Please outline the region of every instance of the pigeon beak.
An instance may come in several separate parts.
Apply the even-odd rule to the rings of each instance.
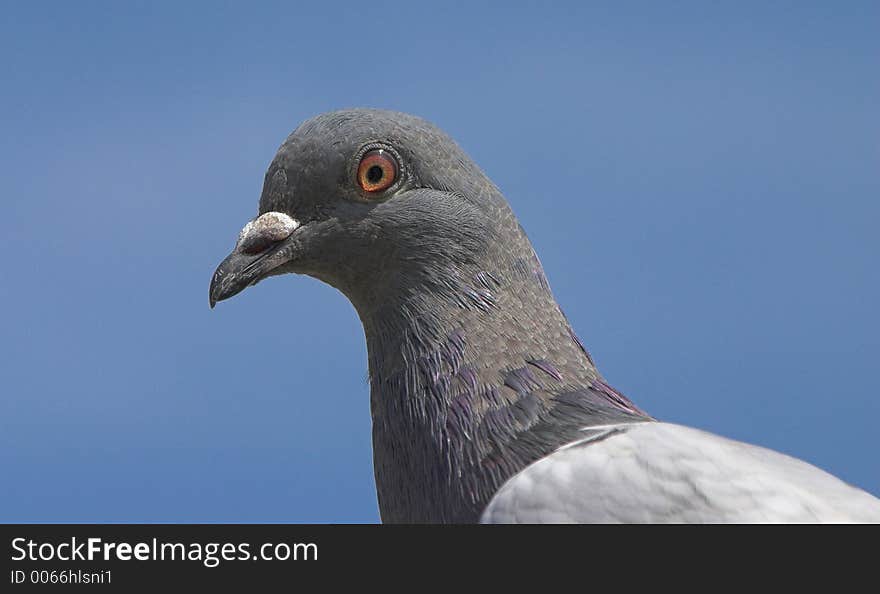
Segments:
[[[300,222],[283,213],[277,212],[267,212],[250,222],[242,229],[235,247],[231,254],[224,259],[214,272],[209,291],[209,302],[212,309],[218,302],[234,296],[249,286],[257,283],[289,260],[293,249],[291,237],[300,226]]]

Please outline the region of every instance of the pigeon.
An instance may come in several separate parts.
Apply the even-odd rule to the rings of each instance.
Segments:
[[[500,190],[447,134],[425,120],[405,113],[374,109],[350,109],[321,114],[301,124],[283,143],[266,172],[257,217],[244,226],[233,250],[216,269],[210,285],[210,307],[269,276],[291,273],[310,275],[338,289],[351,301],[364,327],[368,355],[374,472],[381,520],[386,523],[634,523],[880,522],[880,500],[805,462],[774,451],[654,418],[606,382],[558,305],[534,249]]]

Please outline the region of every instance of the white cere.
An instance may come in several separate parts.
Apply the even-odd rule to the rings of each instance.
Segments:
[[[241,246],[247,239],[249,243],[268,243],[280,241],[290,236],[302,223],[284,213],[274,211],[265,213],[245,225],[238,237],[237,246]]]

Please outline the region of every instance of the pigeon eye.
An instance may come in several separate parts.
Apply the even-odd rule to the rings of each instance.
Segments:
[[[365,192],[372,193],[380,192],[390,187],[396,181],[398,168],[396,161],[392,154],[382,149],[375,149],[367,152],[362,158],[358,167],[357,178],[359,185]]]

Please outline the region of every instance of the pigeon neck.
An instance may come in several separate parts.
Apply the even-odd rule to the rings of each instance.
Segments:
[[[375,474],[383,520],[398,522],[475,522],[490,497],[507,478],[559,445],[566,432],[554,429],[554,397],[601,381],[590,357],[578,341],[552,295],[537,258],[529,245],[526,258],[496,258],[494,263],[468,270],[449,270],[445,276],[432,275],[429,285],[415,291],[413,279],[407,279],[408,290],[385,300],[388,305],[368,311],[358,308],[365,328],[369,357]],[[602,403],[595,403],[595,421],[590,408],[577,419],[578,428],[607,421]]]

